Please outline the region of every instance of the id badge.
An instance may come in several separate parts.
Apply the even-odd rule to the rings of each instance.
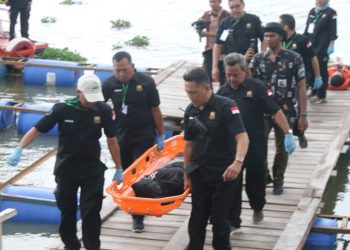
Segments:
[[[122,108],[122,113],[126,115],[128,112],[128,105],[124,105]]]
[[[312,34],[314,31],[315,27],[315,23],[313,21],[311,24],[310,22],[308,29],[308,33]]]
[[[229,30],[227,29],[228,30],[224,30],[220,37],[220,41],[226,42],[224,41],[226,41],[229,34]]]

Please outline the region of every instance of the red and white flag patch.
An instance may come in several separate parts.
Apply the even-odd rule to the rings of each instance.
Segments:
[[[231,107],[231,110],[232,114],[236,114],[240,113],[238,107]]]
[[[335,19],[337,18],[337,14],[335,14],[337,13],[333,14],[332,18]]]
[[[308,48],[312,46],[312,42],[310,41],[308,41],[306,45]]]
[[[266,92],[268,96],[272,96],[272,90],[271,89],[267,89]]]

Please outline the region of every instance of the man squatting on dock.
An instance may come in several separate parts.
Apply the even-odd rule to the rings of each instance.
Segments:
[[[78,79],[77,88],[77,97],[54,105],[50,112],[41,119],[24,136],[17,147],[7,159],[8,165],[15,166],[20,160],[22,150],[38,137],[40,133],[46,133],[57,124],[59,133],[58,144],[58,152],[56,158],[54,173],[57,186],[55,192],[57,205],[61,213],[61,221],[59,227],[59,233],[66,249],[79,250],[81,246],[76,234],[77,230],[76,216],[77,212],[77,192],[80,187],[80,200],[79,204],[82,222],[82,234],[84,247],[89,250],[100,250],[100,232],[101,224],[100,211],[102,207],[105,165],[100,160],[100,145],[99,140],[102,128],[107,138],[108,147],[116,168],[116,172],[113,179],[117,179],[119,183],[123,181],[120,153],[114,123],[112,119],[112,110],[104,101],[100,79],[95,75],[83,75]]]

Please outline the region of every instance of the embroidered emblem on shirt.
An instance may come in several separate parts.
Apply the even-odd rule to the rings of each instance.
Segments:
[[[297,44],[295,43],[293,43],[292,47],[293,49],[297,49]]]
[[[326,14],[324,14],[323,13],[322,18],[325,18],[326,16]]]
[[[247,23],[246,26],[247,29],[250,29],[251,27],[251,23]]]
[[[100,124],[101,122],[101,117],[99,116],[94,116],[93,121],[94,124]]]
[[[248,92],[247,90],[246,97],[251,97],[249,98],[253,97],[253,93],[250,89]]]
[[[142,85],[137,85],[136,88],[137,91],[139,92],[143,91],[143,89]]]
[[[66,123],[74,123],[74,120],[69,120],[67,119],[63,121]]]
[[[209,118],[211,120],[215,120],[216,116],[216,113],[212,111],[211,113],[210,111]]]

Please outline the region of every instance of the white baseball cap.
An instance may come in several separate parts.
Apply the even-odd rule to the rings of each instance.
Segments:
[[[99,78],[94,74],[83,74],[78,80],[77,85],[77,89],[81,91],[88,102],[91,102],[104,101],[104,98],[102,93],[101,82]]]

